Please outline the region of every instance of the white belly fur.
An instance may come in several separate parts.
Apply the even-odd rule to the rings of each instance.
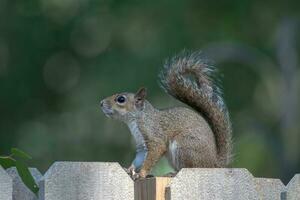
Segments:
[[[178,162],[177,164],[178,160],[177,162],[177,148],[178,146],[176,141],[175,140],[169,143],[169,153],[170,159],[173,165],[173,166],[177,166]]]
[[[145,141],[143,136],[139,129],[137,124],[136,121],[132,121],[128,123],[128,128],[129,126],[130,131],[134,138],[136,143],[136,146],[139,147],[145,146]]]

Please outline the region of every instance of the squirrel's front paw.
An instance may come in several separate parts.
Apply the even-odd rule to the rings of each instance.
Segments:
[[[138,172],[135,171],[135,167],[132,165],[128,168],[123,168],[126,172],[129,176],[130,175],[133,180],[135,180],[145,178],[147,177],[147,175],[146,171],[142,170],[141,170]]]
[[[139,173],[136,173],[131,176],[133,180],[141,179],[146,178],[147,174],[146,171],[142,170],[141,169]]]
[[[124,168],[124,169],[128,175],[133,176],[135,173],[136,175],[135,168],[132,164],[129,168]]]
[[[140,173],[136,173],[131,176],[131,177],[134,181],[140,179],[141,178],[139,174]]]

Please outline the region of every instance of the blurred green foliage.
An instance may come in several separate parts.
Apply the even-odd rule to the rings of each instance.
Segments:
[[[30,172],[28,167],[26,164],[27,161],[33,158],[26,153],[16,148],[12,148],[9,156],[0,156],[0,166],[6,169],[13,167],[16,167],[17,171],[23,182],[33,193],[37,194],[37,193],[39,190],[38,186]]]
[[[125,166],[129,165],[134,156],[134,145],[126,126],[118,122],[107,119],[101,112],[98,103],[103,97],[122,91],[134,91],[141,86],[148,86],[150,102],[160,108],[179,104],[161,91],[157,83],[157,74],[162,66],[164,59],[183,49],[202,49],[216,64],[225,78],[222,78],[225,98],[229,108],[233,122],[235,147],[234,166],[248,168],[255,176],[278,177],[287,182],[300,169],[299,134],[299,103],[299,66],[297,62],[299,42],[298,38],[300,2],[295,0],[285,1],[254,1],[240,0],[221,1],[175,0],[171,1],[95,0],[42,0],[20,1],[0,0],[0,152],[7,153],[13,145],[23,149],[35,158],[29,163],[43,172],[56,160],[106,161],[116,161]],[[155,171],[160,174],[170,170],[163,160]]]

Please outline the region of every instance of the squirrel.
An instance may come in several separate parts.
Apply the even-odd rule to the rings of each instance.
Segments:
[[[231,135],[232,129],[228,111],[226,106],[222,97],[221,91],[213,79],[216,68],[208,64],[206,60],[202,59],[201,52],[192,52],[184,50],[172,58],[166,60],[164,67],[159,76],[160,82],[162,87],[167,93],[190,107],[178,107],[163,109],[157,109],[152,106],[150,102],[146,100],[146,88],[141,88],[135,93],[131,93],[125,92],[116,94],[102,100],[100,104],[105,115],[111,118],[123,121],[127,124],[136,143],[136,156],[127,172],[137,178],[145,178],[153,167],[164,154],[176,173],[182,168],[214,168],[225,167],[229,165],[231,161],[231,152],[232,148]]]

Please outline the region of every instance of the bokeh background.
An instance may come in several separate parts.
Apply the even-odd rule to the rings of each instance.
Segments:
[[[271,177],[279,177],[286,183],[296,172],[300,172],[300,125],[299,121],[300,73],[299,65],[300,51],[300,1],[242,0],[216,1],[188,0],[139,0],[33,0],[29,1],[17,0],[0,0],[0,155],[8,154],[11,147],[18,147],[34,157],[29,164],[43,172],[55,161],[61,160],[84,161],[116,161],[127,167],[134,157],[134,143],[126,126],[118,122],[107,119],[100,110],[99,103],[102,98],[120,91],[135,91],[141,86],[147,86],[149,95],[148,99],[158,108],[162,108],[179,104],[160,89],[157,83],[157,75],[166,58],[171,56],[185,48],[195,50],[201,49],[206,56],[211,59],[220,70],[220,76],[223,83],[224,95],[230,111],[234,129],[234,167],[245,167],[256,176]],[[153,172],[159,175],[171,169],[163,159]]]

